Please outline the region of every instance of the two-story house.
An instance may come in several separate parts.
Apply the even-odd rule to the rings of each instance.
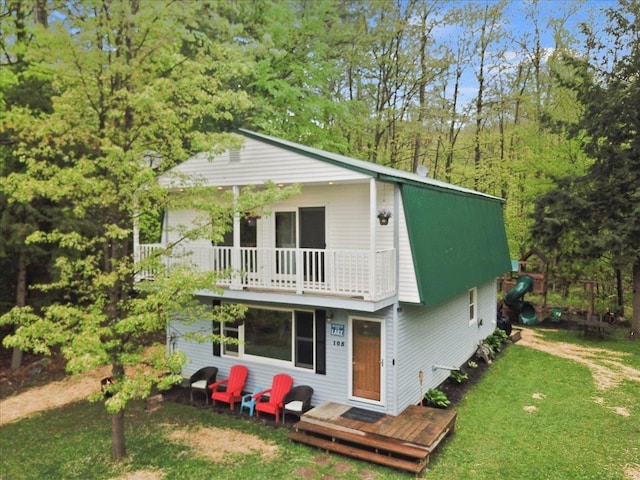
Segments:
[[[223,152],[212,159],[201,153],[174,168],[174,173],[197,174],[209,185],[224,189],[237,189],[269,180],[282,185],[301,184],[301,193],[271,206],[271,215],[235,221],[236,232],[223,244],[212,245],[210,241],[192,241],[188,247],[204,268],[233,268],[238,273],[221,281],[222,295],[211,291],[196,292],[201,302],[212,306],[220,302],[237,302],[249,307],[244,321],[213,326],[227,336],[239,339],[238,346],[188,342],[174,332],[211,328],[212,318],[203,318],[199,325],[175,325],[169,346],[186,352],[189,360],[183,371],[185,378],[202,366],[213,365],[220,369],[219,378],[225,378],[233,364],[245,364],[249,370],[246,388],[269,386],[274,373],[289,373],[295,383],[314,387],[313,404],[332,401],[398,416],[407,406],[421,402],[421,395],[450,376],[449,368],[461,366],[473,355],[479,342],[496,328],[497,278],[511,268],[503,218],[501,199],[418,175],[331,153],[241,129],[245,139],[242,149]],[[183,210],[165,212],[162,242],[172,242],[179,224],[188,224],[197,213]],[[377,217],[381,209],[392,213],[387,223]],[[169,175],[160,180],[169,188]]]

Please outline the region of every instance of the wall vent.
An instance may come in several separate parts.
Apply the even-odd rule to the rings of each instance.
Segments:
[[[229,151],[229,158],[230,162],[234,163],[236,162],[240,162],[240,150],[236,149],[232,149],[230,150]]]

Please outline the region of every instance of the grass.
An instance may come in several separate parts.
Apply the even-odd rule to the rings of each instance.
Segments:
[[[355,475],[364,470],[377,472],[376,478],[405,479],[404,473],[337,456],[330,456],[319,465],[317,459],[324,454],[318,450],[292,443],[287,438],[288,430],[269,426],[255,421],[216,413],[211,410],[166,401],[162,408],[152,413],[145,412],[143,402],[135,402],[127,411],[126,418],[128,459],[121,465],[114,465],[110,460],[110,419],[101,404],[83,401],[27,419],[0,427],[0,452],[4,452],[0,461],[0,479],[90,479],[95,480],[117,478],[125,473],[144,469],[161,470],[165,479],[234,479],[242,478],[259,479],[293,479],[298,471],[314,472],[314,478],[361,478]],[[257,436],[263,440],[281,446],[278,457],[266,462],[257,455],[234,455],[218,465],[205,457],[196,455],[189,447],[167,440],[166,434],[174,428],[195,430],[200,427],[229,428]],[[336,471],[335,467],[339,462],[341,467]]]
[[[628,480],[624,473],[626,467],[640,468],[640,384],[627,382],[617,388],[604,392],[598,391],[587,367],[516,344],[508,347],[456,409],[458,413],[457,430],[438,451],[424,476],[430,479],[570,479]],[[165,479],[231,479],[346,478],[407,479],[411,475],[332,455],[287,441],[287,430],[273,428],[254,421],[217,414],[210,410],[169,402],[156,412],[147,414],[142,403],[133,404],[126,413],[128,459],[119,466],[109,460],[110,438],[109,417],[101,404],[81,402],[5,426],[0,429],[0,479],[109,479],[142,469],[162,470]],[[282,447],[275,459],[265,460],[255,455],[236,455],[219,464],[197,455],[186,446],[167,440],[166,433],[177,427],[181,429],[204,427],[230,428],[257,436]],[[547,338],[631,353],[624,361],[633,368],[640,369],[639,343],[625,341],[621,337],[585,338],[574,332],[546,332]],[[631,414],[628,418],[618,415],[610,407],[625,406]],[[526,405],[538,407],[536,412],[524,411]],[[605,400],[603,406],[593,401],[596,396]],[[533,398],[534,393],[545,395],[541,400]]]
[[[597,390],[590,372],[585,366],[516,344],[506,350],[457,408],[458,418],[456,433],[443,447],[430,466],[427,477],[431,479],[497,479],[525,478],[566,480],[575,479],[628,479],[624,472],[627,467],[640,468],[640,384],[626,382],[620,387],[604,392]],[[624,341],[621,336],[604,339],[584,339],[575,331],[546,333],[547,338],[636,354],[625,358],[628,365],[640,370],[640,360],[637,342]],[[624,406],[632,414],[628,417],[619,416],[609,407]],[[536,412],[526,412],[524,406],[537,406]],[[541,401],[533,398],[534,393],[545,395]],[[595,398],[604,398],[604,404],[597,404]]]

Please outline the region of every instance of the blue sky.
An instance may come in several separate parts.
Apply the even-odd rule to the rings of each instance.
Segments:
[[[584,43],[584,37],[581,33],[580,24],[585,22],[596,31],[602,31],[606,16],[602,10],[617,6],[617,0],[539,0],[536,4],[536,14],[532,17],[525,12],[532,10],[532,2],[528,0],[512,0],[507,3],[504,28],[505,36],[500,43],[493,46],[494,51],[504,49],[503,57],[499,59],[495,57],[489,60],[488,71],[492,63],[499,62],[502,66],[510,64],[516,65],[525,53],[517,45],[521,43],[528,46],[532,46],[536,27],[538,28],[542,48],[550,52],[555,48],[554,29],[554,22],[562,24],[570,36],[575,38],[574,48],[582,52]],[[463,103],[469,103],[477,93],[477,83],[473,68],[467,68],[463,75],[461,92]],[[455,3],[456,8],[466,3],[481,6],[486,5],[486,0],[463,0]],[[443,37],[455,38],[466,33],[458,31],[442,31]]]

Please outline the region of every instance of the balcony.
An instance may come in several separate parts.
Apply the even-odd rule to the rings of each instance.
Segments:
[[[393,296],[396,292],[396,257],[394,249],[372,251],[366,250],[276,248],[261,248],[212,246],[208,247],[191,247],[163,260],[164,265],[168,268],[178,263],[189,261],[200,271],[215,271],[220,275],[219,286],[235,290],[247,289],[270,290],[300,294],[306,293],[354,297],[370,301],[376,301]],[[142,261],[167,246],[160,244],[142,244],[136,251],[137,260]],[[137,279],[153,279],[157,273],[149,270],[140,270]]]

